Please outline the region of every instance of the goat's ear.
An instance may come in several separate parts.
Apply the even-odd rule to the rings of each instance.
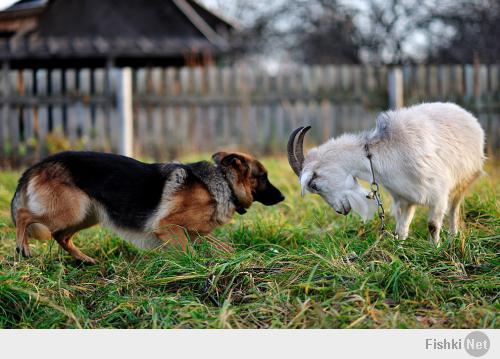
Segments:
[[[310,181],[313,176],[313,172],[311,171],[306,171],[302,173],[299,179],[301,188],[301,195],[303,198],[306,192],[307,188],[307,187]]]
[[[383,140],[389,138],[391,133],[391,117],[389,112],[382,112],[377,116],[376,123],[376,136],[375,140]]]
[[[212,159],[216,164],[220,165],[223,158],[227,156],[228,154],[229,153],[222,151],[218,151],[220,152],[215,153],[212,155]]]

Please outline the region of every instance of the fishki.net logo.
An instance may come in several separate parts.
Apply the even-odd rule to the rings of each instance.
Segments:
[[[425,338],[425,350],[442,350],[446,351],[451,350],[465,350],[470,355],[474,357],[480,357],[486,354],[490,348],[490,341],[488,336],[484,333],[480,331],[473,331],[464,338]]]

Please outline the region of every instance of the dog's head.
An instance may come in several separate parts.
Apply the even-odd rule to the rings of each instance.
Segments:
[[[253,201],[257,201],[268,206],[276,204],[284,200],[283,194],[269,181],[267,171],[263,165],[257,160],[248,154],[233,152],[234,153],[218,152],[211,156],[215,163],[223,169],[230,186],[238,203],[237,211],[241,214],[246,213],[245,209],[250,207]]]

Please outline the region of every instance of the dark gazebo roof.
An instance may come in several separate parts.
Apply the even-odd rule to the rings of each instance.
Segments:
[[[113,59],[114,61],[182,58],[192,54],[196,54],[216,56],[229,50],[228,36],[233,27],[230,23],[205,8],[193,0],[53,0],[49,1],[37,0],[22,0],[0,13],[0,22],[18,17],[25,17],[27,13],[35,19],[34,24],[17,30],[12,36],[0,40],[0,60],[21,61],[35,61],[92,60]]]

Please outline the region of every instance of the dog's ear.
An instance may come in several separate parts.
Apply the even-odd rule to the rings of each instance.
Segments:
[[[213,160],[219,165],[225,167],[230,167],[236,170],[240,173],[245,174],[248,172],[249,167],[246,158],[240,154],[234,153],[218,152],[212,156]]]
[[[214,153],[212,156],[212,160],[218,165],[220,165],[223,158],[227,156],[228,154],[227,152],[221,151],[220,152]]]
[[[222,159],[221,164],[222,166],[226,167],[230,167],[236,170],[241,174],[245,176],[248,172],[249,168],[247,161],[243,156],[233,153],[229,154]]]

